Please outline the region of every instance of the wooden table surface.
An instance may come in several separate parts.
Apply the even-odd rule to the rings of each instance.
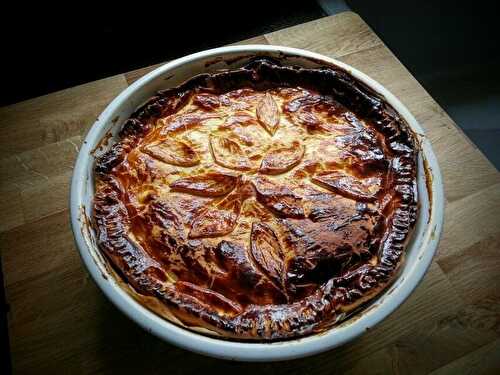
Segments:
[[[439,160],[445,184],[446,212],[444,231],[438,253],[423,281],[412,295],[395,313],[361,337],[342,347],[310,358],[279,363],[255,364],[227,362],[194,354],[165,343],[144,331],[115,308],[98,289],[84,268],[73,242],[68,209],[70,179],[74,162],[83,137],[102,110],[118,93],[151,68],[118,75],[6,107],[0,109],[0,213],[0,244],[7,300],[10,307],[8,324],[14,373],[160,373],[167,374],[222,373],[253,374],[267,372],[279,374],[383,373],[491,373],[500,368],[500,174],[462,132],[365,23],[353,12],[344,13],[257,37],[240,43],[275,44],[303,48],[336,58],[368,74],[393,92],[409,109],[425,129]]]

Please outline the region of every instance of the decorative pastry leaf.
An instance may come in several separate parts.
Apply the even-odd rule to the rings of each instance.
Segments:
[[[278,239],[272,229],[268,225],[261,223],[254,223],[252,226],[251,237],[251,252],[256,262],[272,281],[281,287],[284,273],[284,263],[285,255],[281,247]]]
[[[232,232],[236,224],[239,213],[232,211],[218,209],[213,207],[209,207],[198,216],[193,221],[189,235],[190,238],[215,237],[226,235]]]
[[[324,98],[319,95],[312,95],[308,92],[306,95],[295,98],[286,103],[285,107],[285,111],[290,112],[296,112],[303,108],[310,107],[315,105],[321,102]]]
[[[204,174],[191,176],[174,181],[170,186],[171,190],[208,197],[213,197],[222,196],[227,194],[234,189],[237,181],[237,176],[214,172]]]
[[[220,262],[221,268],[226,270],[231,280],[231,284],[225,283],[224,288],[224,295],[230,294],[237,298],[232,299],[242,300],[245,304],[254,303],[261,305],[270,304],[280,304],[284,303],[288,300],[280,287],[278,287],[261,272],[255,268],[248,250],[241,244],[235,243],[230,241],[222,240],[215,249],[216,259]]]
[[[300,218],[304,218],[304,210],[302,204],[302,198],[296,195],[289,189],[285,186],[279,186],[264,178],[256,178],[253,182],[255,189],[257,201],[258,201],[270,210],[276,214],[283,217]]]
[[[262,126],[272,135],[276,132],[280,119],[280,112],[278,106],[272,96],[267,92],[264,97],[258,102],[256,109],[256,114],[257,118]]]
[[[191,230],[189,234],[189,238],[212,237],[216,237],[226,235],[232,232],[237,222],[238,217],[239,217],[242,205],[249,195],[247,185],[239,183],[238,187],[215,206],[209,207],[194,219],[192,223]]]
[[[160,134],[164,135],[167,134],[178,133],[192,128],[199,125],[204,121],[216,118],[220,118],[220,115],[215,113],[201,113],[198,112],[194,113],[188,113],[174,117],[171,121],[167,118],[163,120],[159,120],[164,123],[164,127],[161,130]]]
[[[294,122],[305,127],[308,131],[312,131],[319,130],[321,127],[321,122],[317,117],[316,115],[309,111],[300,110],[292,114],[292,118]]]
[[[297,141],[293,141],[290,145],[274,147],[270,151],[263,159],[260,167],[259,172],[264,174],[275,175],[287,172],[298,164],[299,164],[304,155],[305,149],[303,145]]]
[[[213,307],[224,312],[239,313],[243,310],[240,304],[231,300],[227,298],[223,295],[206,288],[201,287],[197,285],[184,281],[178,281],[175,288],[181,292],[186,293],[194,297],[199,300],[203,303],[207,303],[208,305]]]
[[[153,157],[159,160],[172,165],[187,167],[193,166],[199,164],[200,160],[197,152],[185,143],[174,139],[167,139],[165,140],[157,141],[143,147],[143,151]]]
[[[215,162],[224,167],[236,170],[244,171],[252,169],[253,165],[248,157],[244,152],[241,146],[236,142],[226,137],[220,136],[210,136],[210,149]]]
[[[343,196],[360,201],[372,201],[376,200],[376,195],[380,188],[381,178],[369,178],[361,179],[345,173],[341,171],[331,171],[322,173],[312,178],[312,181],[318,185],[323,187]]]

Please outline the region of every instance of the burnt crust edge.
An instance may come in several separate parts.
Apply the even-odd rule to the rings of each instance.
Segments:
[[[96,160],[95,172],[108,186],[97,194],[94,201],[94,226],[97,230],[99,247],[117,270],[139,294],[159,298],[188,328],[192,325],[206,328],[226,338],[242,340],[281,340],[323,331],[335,324],[341,315],[354,309],[377,295],[392,282],[401,264],[405,248],[413,231],[418,212],[416,178],[417,164],[417,147],[414,134],[408,125],[384,99],[344,70],[337,67],[326,67],[311,69],[292,66],[282,66],[271,58],[257,58],[239,69],[196,76],[177,87],[161,91],[133,113],[124,124],[120,133],[121,141],[112,146],[110,150]],[[149,124],[152,119],[174,113],[186,103],[192,89],[201,86],[215,92],[222,92],[246,86],[261,90],[279,85],[311,88],[325,95],[333,95],[339,102],[360,115],[371,120],[378,131],[383,133],[387,148],[395,155],[389,168],[394,194],[390,203],[394,209],[381,241],[378,254],[379,261],[376,266],[366,264],[353,271],[329,280],[313,294],[300,301],[288,305],[266,306],[255,306],[232,318],[225,318],[193,298],[178,291],[174,287],[160,288],[163,281],[155,270],[159,265],[145,255],[144,250],[127,235],[128,216],[120,198],[121,192],[108,173],[123,160],[125,155],[149,129]]]

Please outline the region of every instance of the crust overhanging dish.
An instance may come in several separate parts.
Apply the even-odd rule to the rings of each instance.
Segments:
[[[374,298],[393,281],[400,266],[417,217],[416,146],[412,131],[392,107],[370,89],[340,68],[305,68],[282,66],[274,60],[259,58],[238,69],[199,75],[177,87],[160,92],[137,110],[124,124],[117,143],[96,161],[93,223],[99,248],[119,274],[146,304],[152,299],[158,302],[154,310],[173,322],[204,333],[240,340],[274,340],[298,337],[327,330],[362,304]]]

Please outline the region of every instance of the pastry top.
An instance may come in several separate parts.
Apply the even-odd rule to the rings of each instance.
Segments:
[[[363,303],[375,297],[394,279],[417,216],[416,145],[408,125],[385,101],[344,70],[329,67],[314,69],[284,66],[270,59],[259,58],[241,68],[197,76],[178,87],[160,92],[139,109],[124,123],[118,142],[96,161],[93,223],[100,248],[120,276],[140,296],[149,296],[161,304],[160,314],[171,321],[207,333],[240,340],[275,340],[301,336],[327,329]]]

